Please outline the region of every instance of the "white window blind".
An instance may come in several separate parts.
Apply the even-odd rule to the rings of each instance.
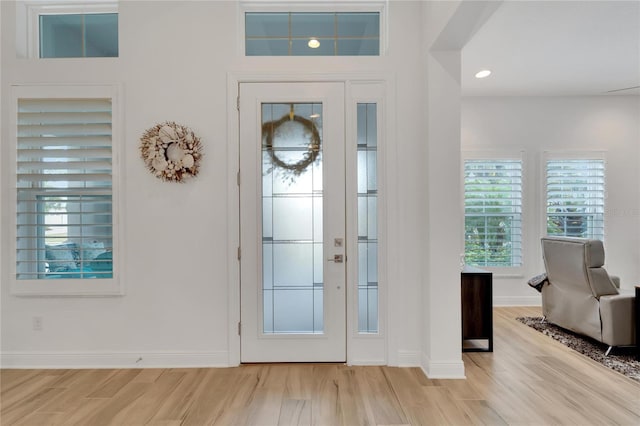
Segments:
[[[604,159],[549,159],[546,163],[546,197],[547,235],[589,238],[602,240],[604,236],[605,167]]]
[[[465,160],[464,166],[465,206],[465,263],[480,266],[514,267],[522,265],[522,162],[518,160]]]
[[[56,99],[18,99],[17,125],[17,227],[16,278],[20,280],[42,279],[113,278],[112,256],[113,241],[112,198],[112,107],[110,98]]]

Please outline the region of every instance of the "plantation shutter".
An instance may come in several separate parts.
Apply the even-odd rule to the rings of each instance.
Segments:
[[[603,240],[604,236],[605,165],[603,159],[553,159],[546,162],[547,234],[551,235],[590,238]]]
[[[465,204],[465,262],[472,265],[483,266],[522,266],[522,162],[518,160],[466,160],[464,168]]]
[[[111,278],[111,260],[99,258],[100,254],[112,252],[112,136],[111,99],[18,99],[17,131],[17,279],[63,278]]]

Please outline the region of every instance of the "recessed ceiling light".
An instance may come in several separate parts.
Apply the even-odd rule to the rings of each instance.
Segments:
[[[320,42],[315,38],[311,38],[308,43],[308,45],[309,47],[314,49],[319,47],[320,46]]]
[[[489,70],[481,70],[475,74],[475,77],[480,79],[483,78],[488,77],[491,73],[491,71]]]

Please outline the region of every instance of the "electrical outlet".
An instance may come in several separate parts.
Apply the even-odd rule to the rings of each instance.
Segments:
[[[34,316],[32,319],[32,327],[34,331],[42,331],[43,329],[43,318],[40,316]]]

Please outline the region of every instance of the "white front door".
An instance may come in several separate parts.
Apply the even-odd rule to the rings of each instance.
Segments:
[[[345,139],[344,83],[334,82],[316,83],[240,83],[240,118],[241,336],[241,362],[346,362]]]

